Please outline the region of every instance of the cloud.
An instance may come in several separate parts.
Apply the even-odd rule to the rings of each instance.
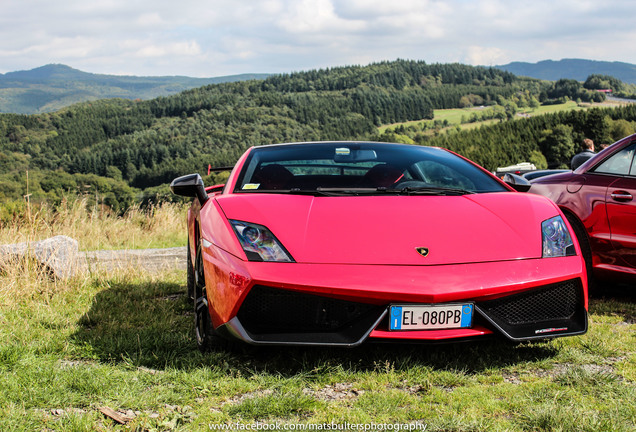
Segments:
[[[0,72],[32,68],[48,63],[62,63],[91,72],[145,75],[167,75],[213,76],[247,72],[286,72],[404,58],[438,62],[462,62],[470,64],[500,64],[512,61],[534,61],[575,57],[636,63],[636,53],[632,48],[636,35],[631,22],[636,12],[636,3],[629,0],[536,0],[532,2],[512,2],[505,0],[296,0],[179,0],[95,0],[67,0],[63,3],[40,0],[3,0],[0,30]]]
[[[141,27],[153,29],[157,27],[164,27],[167,23],[158,12],[151,12],[149,13],[144,13],[136,18],[136,24]]]
[[[285,31],[292,34],[304,34],[330,31],[347,26],[347,21],[339,18],[334,12],[333,6],[330,0],[300,0],[290,5],[290,8],[277,20],[276,24]]]
[[[494,47],[489,47],[471,46],[466,49],[464,56],[463,54],[464,61],[462,62],[474,65],[492,66],[502,64],[509,63],[511,60],[509,55],[501,49]]]
[[[188,41],[184,42],[172,42],[163,44],[147,43],[140,43],[138,49],[134,51],[134,55],[141,57],[158,57],[177,56],[177,57],[198,55],[201,54],[201,50],[196,41]]]

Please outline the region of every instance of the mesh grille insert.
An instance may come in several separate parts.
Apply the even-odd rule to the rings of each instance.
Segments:
[[[576,279],[563,282],[521,293],[482,303],[479,305],[491,318],[509,325],[523,325],[552,320],[563,320],[571,318],[580,307],[583,299],[580,281]]]

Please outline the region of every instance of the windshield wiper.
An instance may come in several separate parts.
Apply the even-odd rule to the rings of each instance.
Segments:
[[[474,194],[475,192],[458,188],[454,188],[431,186],[425,186],[423,187],[408,187],[396,189],[387,189],[387,192],[398,194],[411,195],[433,195],[456,196],[470,194]]]
[[[317,191],[333,195],[331,196],[350,195],[370,195],[384,192],[383,188],[354,187],[318,187]]]
[[[386,188],[372,188],[350,187],[318,187],[315,189],[306,189],[294,188],[282,190],[260,190],[257,192],[266,193],[291,194],[302,195],[325,196],[358,196],[365,195],[386,194]]]
[[[247,192],[249,193],[270,194],[279,194],[302,195],[327,196],[334,196],[330,193],[329,193],[314,189],[305,189],[294,188],[290,189],[270,189],[248,190],[244,190],[238,192],[243,193]]]
[[[375,188],[361,187],[319,187],[315,190],[308,190],[292,189],[289,193],[320,194],[326,196],[337,196],[352,195],[356,196],[367,195],[433,195],[456,196],[468,194],[474,194],[475,192],[458,188],[454,188],[431,186],[417,187],[393,188],[379,187]]]

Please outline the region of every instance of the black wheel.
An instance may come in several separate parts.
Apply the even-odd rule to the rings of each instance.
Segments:
[[[195,323],[195,333],[197,345],[200,351],[205,352],[209,351],[212,347],[212,343],[214,336],[214,331],[211,325],[211,319],[209,314],[208,301],[206,294],[206,290],[201,245],[199,240],[197,246],[197,250],[193,272],[194,309]]]
[[[567,219],[573,229],[579,243],[585,263],[586,271],[588,282],[588,294],[597,292],[598,288],[598,284],[593,272],[593,264],[591,247],[588,235],[582,223],[575,217],[567,213],[565,213]]]
[[[193,301],[194,299],[194,291],[195,281],[194,270],[191,257],[190,248],[190,242],[188,238],[187,247],[187,294],[189,299]]]

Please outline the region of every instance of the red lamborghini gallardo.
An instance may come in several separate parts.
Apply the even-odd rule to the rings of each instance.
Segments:
[[[173,193],[195,198],[188,212],[188,291],[194,302],[196,339],[201,350],[210,348],[215,337],[234,338],[251,344],[356,346],[366,341],[455,341],[498,335],[517,341],[583,334],[587,329],[587,281],[583,258],[569,224],[555,204],[539,195],[520,193],[479,166],[454,153],[438,148],[371,142],[318,142],[259,146],[248,149],[234,167],[225,185],[205,187],[198,173],[177,178],[170,184]]]

